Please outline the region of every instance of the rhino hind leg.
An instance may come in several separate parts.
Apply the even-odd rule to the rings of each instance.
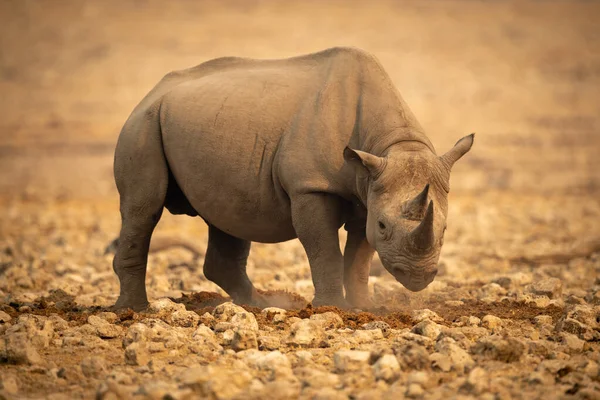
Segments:
[[[208,223],[209,227],[209,236],[208,243],[203,270],[206,278],[220,286],[236,303],[260,306],[264,305],[262,298],[257,292],[246,273],[246,266],[251,244],[251,242],[231,236]]]
[[[151,235],[162,214],[168,183],[168,167],[164,156],[158,114],[158,109],[154,112],[150,111],[142,118],[129,121],[120,135],[115,154],[115,178],[120,197],[120,208],[122,223],[115,256],[113,260],[113,268],[119,279],[120,285],[120,295],[115,305],[116,309],[130,308],[136,311],[144,310],[148,304],[145,283],[147,261]]]

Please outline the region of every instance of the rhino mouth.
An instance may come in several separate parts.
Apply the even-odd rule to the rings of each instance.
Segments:
[[[436,275],[437,271],[433,273],[427,275],[421,274],[411,274],[408,272],[401,270],[395,269],[392,274],[398,282],[402,284],[405,288],[413,292],[418,292],[426,288],[434,279]]]

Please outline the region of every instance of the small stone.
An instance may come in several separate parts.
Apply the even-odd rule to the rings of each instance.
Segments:
[[[411,314],[411,319],[412,317],[413,322],[417,323],[421,322],[425,320],[429,320],[435,322],[442,322],[445,320],[436,313],[428,309],[422,309],[420,310],[413,310]]]
[[[227,331],[222,332],[218,335],[217,336],[219,340],[219,343],[223,346],[230,346],[232,342],[235,335],[234,331],[231,329],[225,330]]]
[[[287,313],[288,312],[284,309],[279,308],[275,307],[267,307],[262,310],[260,313],[266,317],[270,315],[274,316],[277,315],[284,315],[284,317]]]
[[[492,315],[487,315],[483,317],[482,322],[482,326],[492,331],[492,332],[496,332],[500,330],[503,326],[503,322],[502,319]]]
[[[430,355],[431,364],[434,369],[438,369],[444,372],[449,372],[452,368],[452,362],[449,356],[436,352]]]
[[[557,299],[561,297],[562,293],[562,283],[560,279],[556,278],[546,278],[541,280],[533,282],[529,289],[530,293],[540,296],[546,296],[551,299]]]
[[[468,392],[476,395],[481,393],[487,390],[490,384],[490,380],[487,373],[483,368],[479,367],[475,367],[470,371],[466,381],[463,385],[462,389]]]
[[[117,315],[115,313],[111,312],[102,312],[96,315],[98,316],[98,317],[105,320],[110,323],[113,324],[120,320],[119,319]]]
[[[412,398],[419,398],[423,396],[424,392],[424,390],[422,386],[418,384],[414,383],[407,385],[406,395],[407,397]]]
[[[0,310],[0,323],[6,323],[11,321],[12,319],[12,317],[8,314],[5,312]]]
[[[236,351],[240,351],[250,349],[255,349],[258,347],[257,336],[255,331],[248,329],[237,329],[234,334],[231,344],[232,349]]]
[[[344,326],[344,323],[342,319],[337,313],[331,312],[326,312],[319,314],[314,314],[310,316],[310,320],[315,322],[319,324],[322,328],[326,330],[331,329],[340,328]]]
[[[553,324],[553,320],[551,316],[549,315],[539,315],[535,317],[534,318],[534,319],[536,326],[549,325]]]
[[[292,325],[289,337],[287,339],[286,343],[291,346],[298,347],[317,347],[324,335],[323,328],[313,320],[304,319],[297,322]]]
[[[211,313],[205,312],[204,314],[200,316],[200,322],[205,325],[208,326],[213,326],[213,324],[215,321],[215,319]]]
[[[240,313],[246,313],[247,311],[243,308],[231,302],[227,302],[219,305],[214,309],[213,313],[213,317],[218,321],[229,322],[235,314]]]
[[[466,326],[475,327],[480,325],[482,321],[478,318],[474,316],[461,316],[458,320],[458,321],[454,323],[455,326],[462,327]]]
[[[353,333],[352,337],[356,342],[360,344],[365,343],[371,343],[377,340],[383,339],[384,337],[381,329],[373,329],[369,330],[358,330]]]
[[[258,337],[258,346],[259,350],[275,350],[280,349],[281,345],[279,337],[275,336],[270,336],[264,335]]]
[[[272,351],[262,355],[257,359],[256,364],[259,370],[263,370],[271,372],[271,379],[274,379],[279,376],[287,376],[292,374],[291,368],[291,364],[288,358],[279,351]]]
[[[214,366],[210,365],[186,369],[179,375],[178,380],[182,388],[191,388],[194,392],[194,397],[201,398],[227,399],[234,398],[245,398],[244,393],[246,393],[253,379],[252,375],[248,371],[230,368],[227,366]]]
[[[368,364],[370,357],[370,351],[346,350],[341,350],[334,353],[334,363],[336,371],[342,373],[350,371],[355,371],[360,369],[364,366],[368,366]]]
[[[403,370],[410,369],[414,369],[418,370],[429,369],[431,363],[428,351],[422,346],[415,343],[408,343],[392,348]]]
[[[2,392],[10,394],[16,394],[18,391],[18,382],[15,376],[11,374],[6,374],[2,373],[4,374],[0,374],[0,399],[2,396]]]
[[[525,345],[519,340],[510,337],[504,338],[497,336],[491,336],[482,338],[472,347],[471,352],[474,354],[480,355],[485,358],[508,363],[519,361],[525,350]]]
[[[98,337],[105,339],[118,337],[122,333],[122,328],[116,325],[114,325],[97,316],[91,315],[88,318],[88,322],[91,326],[95,328],[96,334]]]
[[[448,300],[444,302],[445,305],[451,307],[461,307],[465,305],[465,304],[463,301],[459,300]]]
[[[578,353],[582,352],[584,348],[585,342],[577,337],[576,335],[565,332],[561,332],[560,335],[561,339],[561,343],[567,348],[567,353],[571,354],[574,353]]]
[[[470,355],[464,350],[458,346],[454,340],[448,337],[445,337],[437,342],[435,346],[436,350],[440,353],[449,357],[452,366],[450,367],[454,370],[462,373],[466,369],[472,367],[475,363]]]
[[[42,360],[36,349],[32,346],[26,332],[18,332],[5,335],[4,340],[4,356],[9,363],[34,365],[41,364]]]
[[[427,337],[431,339],[436,339],[442,331],[442,326],[430,320],[426,319],[416,325],[412,328],[411,332],[417,334]]]
[[[256,332],[258,332],[259,327],[257,322],[255,316],[251,313],[245,311],[243,312],[239,312],[233,315],[230,321],[234,328],[249,330]]]
[[[162,313],[169,314],[179,310],[184,311],[185,309],[185,305],[173,302],[170,298],[161,298],[150,303],[148,307],[148,311],[155,313]]]
[[[370,322],[362,325],[361,327],[365,330],[367,330],[380,329],[384,335],[389,331],[390,327],[390,325],[383,321],[372,321]]]
[[[374,375],[377,380],[384,380],[389,383],[391,383],[397,379],[398,379],[401,369],[397,359],[394,355],[389,354],[385,354],[377,360],[373,366]]]
[[[148,350],[147,346],[145,342],[134,342],[127,346],[125,350],[125,362],[127,365],[142,366],[147,365],[150,360],[150,354]]]
[[[171,314],[171,320],[173,325],[183,327],[193,327],[197,326],[200,321],[200,317],[197,313],[193,311],[181,310],[177,310]]]
[[[81,370],[85,377],[90,378],[94,378],[98,379],[103,377],[106,372],[106,365],[104,359],[96,356],[91,356],[93,357],[88,357],[82,360],[81,364]]]

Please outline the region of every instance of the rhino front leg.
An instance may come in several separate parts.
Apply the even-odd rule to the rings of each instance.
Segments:
[[[248,304],[261,307],[266,306],[261,295],[259,295],[247,275],[246,270],[247,260],[252,242],[234,237],[209,224],[209,237],[207,250],[203,270],[206,278],[220,286],[237,304]]]
[[[313,305],[334,305],[342,307],[348,307],[343,295],[343,257],[340,250],[338,232],[341,221],[341,206],[340,201],[337,197],[323,193],[309,193],[292,198],[292,220],[296,233],[306,252],[310,265],[312,277],[315,288],[315,296],[313,300]]]
[[[368,282],[372,258],[374,254],[374,250],[367,241],[365,235],[364,227],[360,229],[349,230],[344,253],[344,284],[346,291],[346,301],[353,307],[366,309],[372,307],[373,303],[370,298],[368,288]]]

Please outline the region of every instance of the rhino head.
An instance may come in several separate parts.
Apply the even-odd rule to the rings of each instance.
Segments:
[[[450,171],[454,163],[470,150],[474,138],[473,134],[460,139],[451,150],[439,157],[422,144],[400,148],[391,148],[384,158],[365,152],[348,148],[344,149],[344,159],[355,167],[357,175],[357,185],[366,198],[367,217],[366,228],[367,241],[378,253],[384,267],[401,283],[410,291],[420,291],[430,284],[437,273],[437,266],[446,228]]]

